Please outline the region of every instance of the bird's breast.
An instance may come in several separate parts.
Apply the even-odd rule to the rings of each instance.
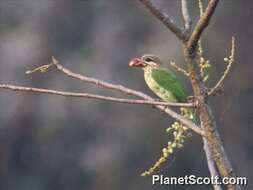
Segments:
[[[175,102],[176,100],[176,99],[171,92],[165,89],[161,86],[153,79],[152,74],[152,68],[144,68],[144,75],[145,81],[149,88],[158,96],[163,100],[166,101],[171,102]]]

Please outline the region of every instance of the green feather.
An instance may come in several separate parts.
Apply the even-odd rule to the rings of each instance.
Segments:
[[[165,101],[170,102],[187,102],[187,96],[184,88],[180,81],[177,78],[173,73],[165,68],[164,68],[148,66],[144,69],[144,77],[146,82],[149,87],[154,93]],[[194,109],[192,108],[188,108],[186,109],[193,122],[196,123],[197,121]]]
[[[172,72],[164,68],[153,68],[151,72],[151,76],[156,83],[163,88],[168,91],[175,97],[177,101],[182,102],[186,102],[187,100],[187,96],[185,91],[184,88],[181,83]]]

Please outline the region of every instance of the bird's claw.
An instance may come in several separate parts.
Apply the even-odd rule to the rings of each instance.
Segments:
[[[194,103],[195,101],[195,97],[193,96],[189,96],[188,95],[187,100],[189,103]]]
[[[188,96],[187,99],[188,102],[193,104],[195,106],[193,107],[198,107],[199,102],[197,98],[194,96]]]

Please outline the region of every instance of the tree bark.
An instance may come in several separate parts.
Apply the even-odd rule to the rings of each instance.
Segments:
[[[208,103],[207,94],[207,90],[202,80],[200,80],[200,74],[198,73],[197,64],[195,58],[195,53],[192,52],[192,49],[187,46],[187,44],[184,44],[183,49],[184,53],[184,57],[188,67],[188,71],[190,72],[190,76],[192,88],[194,93],[194,97],[197,105],[197,110],[200,120],[201,124],[201,128],[205,130],[207,134],[205,138],[207,139],[208,145],[211,150],[212,156],[215,162],[221,177],[229,177],[227,178],[236,177],[232,167],[227,155],[224,149],[224,147],[217,129],[216,122]],[[240,185],[232,185],[230,184],[226,186],[228,190],[240,190]]]

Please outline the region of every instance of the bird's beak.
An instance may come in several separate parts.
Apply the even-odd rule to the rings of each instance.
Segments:
[[[139,58],[135,58],[131,59],[131,61],[129,62],[129,66],[132,67],[145,67],[147,65],[144,61]]]

